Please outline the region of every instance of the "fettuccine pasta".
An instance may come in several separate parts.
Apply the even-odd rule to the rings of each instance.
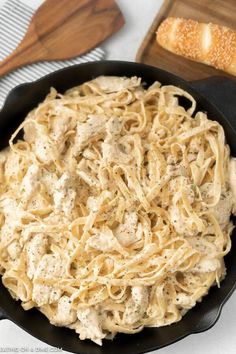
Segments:
[[[138,77],[100,77],[71,89],[62,95],[52,89],[44,101],[30,113],[11,137],[8,147],[0,153],[0,271],[3,283],[14,299],[21,301],[24,309],[29,310],[36,306],[55,326],[66,326],[76,331],[82,340],[87,338],[101,345],[104,338],[111,339],[118,333],[136,333],[147,327],[165,326],[181,320],[182,316],[207,294],[211,285],[220,284],[226,273],[224,257],[230,250],[231,244],[230,237],[233,227],[230,216],[234,209],[236,161],[230,158],[230,150],[226,143],[222,126],[214,120],[209,120],[206,113],[196,111],[196,103],[193,97],[185,91],[175,86],[162,86],[158,81],[146,89]],[[188,108],[183,108],[182,101],[189,101]]]

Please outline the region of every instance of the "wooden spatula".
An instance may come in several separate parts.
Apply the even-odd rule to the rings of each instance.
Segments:
[[[69,59],[83,54],[96,46],[121,28],[124,23],[124,18],[114,0],[46,0],[33,16],[27,32],[22,41],[13,53],[0,63],[0,76],[4,75],[18,67],[38,61],[45,61]]]

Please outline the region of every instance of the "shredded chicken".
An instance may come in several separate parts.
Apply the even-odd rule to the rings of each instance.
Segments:
[[[124,89],[132,89],[136,88],[141,85],[140,84],[141,82],[140,78],[135,77],[135,76],[131,78],[122,77],[110,76],[100,76],[94,80],[94,83],[98,85],[103,91],[107,93],[118,92]]]
[[[229,191],[223,191],[221,195],[221,198],[217,205],[213,208],[213,212],[215,216],[222,228],[225,228],[229,223],[231,213],[233,206],[233,202],[232,193]]]
[[[40,170],[38,166],[36,165],[31,165],[28,169],[22,181],[21,188],[24,194],[25,194],[25,198],[28,199],[32,196],[32,194],[35,190],[36,189],[38,184],[38,180],[40,176]]]
[[[86,250],[93,249],[104,252],[110,252],[114,251],[123,254],[127,254],[127,251],[124,250],[115,236],[112,230],[108,227],[104,226],[102,230],[100,231],[95,229],[95,235],[92,236],[87,240],[86,245]]]
[[[216,271],[216,270],[221,268],[222,266],[222,265],[221,261],[215,258],[210,259],[209,257],[204,257],[190,270],[193,272],[202,272],[200,273],[211,272]]]
[[[46,278],[60,279],[65,273],[65,267],[64,263],[59,255],[55,255],[45,254],[42,258],[38,265],[36,270],[34,274],[33,283],[33,288],[32,299],[38,306],[42,306],[46,304],[50,304],[54,302],[58,301],[63,291],[55,286],[51,286],[43,285],[37,283],[37,279],[43,278],[48,279]]]
[[[70,297],[64,295],[59,299],[56,313],[51,321],[52,324],[59,326],[66,326],[70,325],[76,321],[77,319],[77,315],[75,310],[73,309],[72,304]]]
[[[56,211],[61,212],[59,211],[63,211],[67,216],[71,216],[72,209],[74,208],[75,199],[76,197],[76,193],[72,186],[72,182],[71,178],[68,173],[64,173],[60,178],[55,185],[55,189],[53,197],[54,197],[54,202]]]
[[[100,345],[102,344],[102,339],[106,336],[103,332],[101,328],[101,322],[99,318],[98,312],[92,307],[88,308],[82,309],[78,309],[77,314],[77,316],[80,322],[79,323],[77,327],[76,332],[79,333],[81,341],[88,338],[91,339],[96,343]]]
[[[75,140],[75,144],[76,152],[78,153],[89,144],[93,141],[94,141],[100,138],[105,131],[105,122],[107,121],[107,117],[104,115],[89,115],[87,120],[86,123],[78,124],[77,126],[77,130]]]
[[[178,234],[187,235],[189,235],[189,232],[186,223],[185,223],[178,207],[179,206],[174,205],[170,205],[169,210],[170,219],[173,226],[175,230]]]
[[[134,212],[130,212],[132,213],[126,213],[124,217],[124,223],[120,224],[116,229],[115,231],[115,235],[118,241],[124,246],[128,246],[135,242],[136,242],[141,239],[142,235],[139,227],[139,232],[137,232],[138,226],[138,217],[136,213]]]
[[[195,307],[196,303],[193,299],[192,296],[189,296],[185,293],[181,292],[177,295],[176,299],[176,303],[179,307],[180,306],[185,309],[191,309],[194,305]]]
[[[42,258],[45,254],[47,250],[48,241],[45,235],[43,234],[35,234],[37,235],[33,235],[29,242],[28,242],[26,246],[27,260],[27,274],[30,279],[33,279],[35,273],[39,263]]]
[[[125,323],[132,324],[139,321],[139,319],[141,319],[145,313],[148,305],[149,298],[148,291],[147,287],[141,286],[133,286],[132,289],[131,294],[132,292],[132,297],[127,301],[126,308],[124,313],[124,317],[123,319]]]

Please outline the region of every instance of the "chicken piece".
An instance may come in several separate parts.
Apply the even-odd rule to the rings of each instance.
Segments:
[[[168,208],[171,223],[178,234],[181,234],[185,236],[190,234],[189,233],[189,232],[184,221],[179,209],[176,205],[170,205],[169,210]]]
[[[186,177],[187,173],[186,169],[182,164],[178,164],[176,163],[174,164],[169,164],[167,165],[166,174],[170,175],[172,177],[180,177],[178,176]],[[181,178],[177,179],[175,180],[181,180]]]
[[[11,151],[10,150],[8,158],[6,159],[5,166],[5,174],[6,180],[15,179],[17,178],[17,176],[21,170],[20,163],[20,155]]]
[[[175,196],[175,200],[179,199],[180,198],[181,194],[180,191],[180,187],[182,179],[182,177],[178,176],[174,176],[172,175],[173,178],[170,180],[169,185],[169,189],[174,195],[178,194],[178,198]]]
[[[190,185],[191,184],[187,184],[187,186],[186,184],[183,190],[187,199],[189,200],[187,201],[191,204],[193,204],[195,199],[195,194],[194,190],[195,186],[194,184]]]
[[[68,173],[63,173],[63,174],[60,178],[55,184],[55,190],[53,196],[55,208],[56,211],[61,212],[61,211],[65,213],[65,215],[70,216],[74,207],[76,195],[76,191],[74,190],[72,186],[72,182],[71,178]]]
[[[21,190],[24,194],[25,198],[28,199],[31,197],[33,192],[34,192],[38,185],[38,179],[40,176],[40,170],[38,166],[36,165],[31,165],[28,169],[22,181],[21,186]]]
[[[71,118],[75,115],[75,112],[64,106],[58,105],[55,109],[55,114],[58,114],[57,115],[53,120],[52,118],[50,136],[56,145],[59,152],[62,153],[65,147],[66,139],[66,133],[76,128],[76,120]]]
[[[109,252],[116,251],[126,255],[126,251],[124,251],[120,244],[114,235],[112,230],[105,226],[104,226],[102,230],[101,231],[97,230],[97,233],[89,238],[86,243],[86,251],[90,248],[96,249],[96,250],[104,252]]]
[[[47,304],[51,304],[59,300],[62,294],[62,290],[53,286],[43,285],[39,284],[35,284],[35,280],[39,279],[59,279],[65,276],[65,269],[66,267],[62,259],[59,255],[51,254],[45,254],[42,258],[37,267],[36,271],[34,275],[33,284],[33,288],[32,299],[39,307]]]
[[[203,184],[199,187],[201,195],[204,201],[206,199],[211,199],[213,198],[214,190],[212,184],[213,183],[205,183]]]
[[[102,144],[102,150],[103,160],[107,163],[111,163],[113,162],[118,164],[120,163],[127,164],[131,161],[132,157],[130,154],[125,153],[123,145],[119,143],[119,140],[117,139],[122,127],[122,123],[120,119],[116,117],[112,117],[106,124],[106,131],[107,135],[103,143]]]
[[[47,250],[48,241],[46,236],[43,234],[35,234],[30,240],[27,244],[26,246],[27,262],[27,274],[30,279],[33,279],[35,273],[38,265],[42,257],[46,254]]]
[[[108,76],[101,76],[92,81],[100,87],[105,93],[111,93],[118,92],[122,90],[127,89],[131,90],[137,88],[141,83],[141,78],[136,77],[136,76],[129,78],[124,77]]]
[[[50,137],[54,143],[57,147],[57,151],[62,152],[65,144],[64,138],[67,131],[75,128],[75,124],[71,117],[67,115],[63,115],[67,109],[67,108],[58,105],[55,109],[55,114],[59,115],[51,119],[51,126]],[[52,148],[48,139],[42,134],[40,134],[40,130],[38,126],[32,122],[28,122],[24,128],[24,140],[34,145],[34,149],[38,158],[45,163],[50,162],[51,155],[49,157],[48,152],[50,155],[52,152]],[[74,112],[70,113],[70,116]]]
[[[9,198],[2,199],[0,202],[0,206],[6,218],[12,218],[12,221],[16,219],[16,217],[20,217],[22,214],[22,212],[19,207],[16,200],[12,198],[8,197]]]
[[[98,200],[94,197],[89,196],[87,200],[87,208],[91,211],[96,211],[98,209],[99,205]]]
[[[189,270],[192,272],[198,272],[202,273],[211,272],[218,270],[222,267],[222,262],[218,259],[214,258],[210,258],[206,256],[207,257],[203,257],[194,267]]]
[[[15,227],[13,227],[7,223],[5,222],[1,228],[0,233],[0,243],[2,243],[2,245],[9,244],[12,240],[12,235],[14,232]]]
[[[187,216],[183,209],[179,207],[178,203],[174,203],[169,206],[168,210],[170,219],[170,221],[176,232],[180,235],[191,237],[191,236],[195,236],[200,232],[201,232],[206,229],[205,228],[201,218],[198,218],[199,222],[199,224],[191,217]],[[192,191],[190,194],[185,197],[187,197],[190,204],[194,201],[194,194]],[[174,201],[174,198],[179,199],[177,196],[178,193],[176,193],[173,199]]]
[[[182,292],[180,293],[178,293],[175,300],[175,303],[179,306],[185,309],[190,309],[196,305],[196,303],[191,296],[188,295]]]
[[[89,238],[86,243],[86,249],[91,248],[101,251],[107,252],[112,251],[116,248],[117,243],[113,236],[112,235],[112,231],[108,228],[106,228],[94,235]]]
[[[66,132],[70,130],[75,128],[75,122],[71,120],[70,114],[71,115],[73,114],[73,110],[71,111],[69,115],[64,115],[63,117],[64,110],[68,109],[67,108],[63,106],[59,106],[55,108],[55,113],[58,115],[52,120],[51,125],[51,131],[50,135],[55,142],[59,142],[63,139]]]
[[[229,191],[224,191],[223,189],[221,196],[221,197],[218,203],[213,209],[214,214],[221,227],[224,228],[228,225],[230,218],[231,213],[233,206],[233,200],[232,193]]]
[[[35,154],[39,160],[46,164],[52,162],[56,150],[54,151],[50,141],[49,140],[47,136],[43,135],[38,135],[40,136],[36,138],[33,145],[32,144],[32,148]]]
[[[53,325],[60,326],[66,326],[70,325],[76,321],[77,320],[77,316],[76,312],[72,307],[72,303],[70,297],[66,296],[63,296],[59,299],[58,304],[57,311],[55,315],[51,321],[50,321]]]
[[[131,298],[127,301],[125,310],[123,318],[123,321],[127,324],[133,324],[137,322],[142,318],[145,313],[147,309],[149,297],[148,290],[148,288],[144,286],[133,286],[131,292]]]
[[[40,191],[35,192],[37,193],[33,193],[29,201],[28,202],[27,207],[28,211],[32,212],[33,211],[38,211],[36,212],[41,214],[39,215],[47,214],[49,209],[51,208],[48,203],[48,199],[46,199],[44,195],[40,193]]]
[[[75,153],[78,153],[82,151],[87,145],[96,140],[100,139],[105,132],[105,124],[107,120],[107,116],[100,114],[101,115],[96,114],[98,115],[88,115],[88,118],[86,122],[81,124],[77,124],[77,130],[75,140]]]
[[[17,201],[11,198],[6,198],[0,201],[0,209],[5,218],[5,222],[1,228],[1,232],[0,232],[3,243],[7,244],[13,237],[17,232],[17,228],[21,226],[21,219],[24,215],[25,213],[18,205]]]
[[[130,212],[132,213],[126,213],[124,217],[124,223],[121,224],[115,229],[114,233],[117,239],[120,243],[122,245],[126,247],[137,241],[141,239],[142,234],[141,232],[137,232],[138,230],[138,215],[134,212]],[[141,231],[140,228],[139,231]]]
[[[58,180],[56,173],[54,173],[50,172],[45,169],[44,169],[42,174],[40,177],[40,182],[46,190],[47,194],[51,197],[55,188],[55,186]]]
[[[36,125],[31,121],[29,121],[26,117],[26,120],[27,124],[25,124],[24,129],[24,140],[29,143],[33,143],[36,140],[37,136],[37,132]]]
[[[106,335],[102,332],[101,325],[101,321],[97,311],[92,307],[88,308],[83,309],[83,308],[77,310],[77,316],[80,322],[77,327],[76,331],[80,336],[80,340],[90,339],[99,345],[102,345],[102,340]]]
[[[104,141],[102,144],[102,150],[103,160],[108,164],[112,163],[121,164],[130,164],[128,163],[132,160],[132,156],[127,154],[122,151],[122,145],[115,141],[112,141],[108,142]]]
[[[0,151],[0,164],[4,164],[8,158],[11,151],[9,147],[8,147],[4,148],[4,149]]]
[[[215,243],[211,242],[206,238],[208,237],[197,236],[193,237],[189,236],[187,240],[191,247],[193,248],[203,255],[208,255],[206,256],[211,257],[211,255],[214,255],[217,251],[217,245],[216,247]]]
[[[107,122],[105,126],[107,136],[110,138],[112,138],[114,136],[118,136],[120,134],[122,127],[122,119],[115,116],[116,117],[111,117]]]

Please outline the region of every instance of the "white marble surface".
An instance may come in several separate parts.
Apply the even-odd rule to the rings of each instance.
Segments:
[[[118,33],[104,44],[103,47],[107,52],[107,59],[134,60],[138,48],[142,40],[158,10],[163,0],[117,0],[123,12],[126,19],[126,26]],[[190,336],[173,345],[155,352],[159,354],[225,354],[236,354],[236,337],[235,333],[236,325],[236,291],[224,307],[220,318],[216,325],[208,331],[200,334]],[[6,319],[0,322],[0,353],[9,348],[24,348],[24,352],[27,353],[37,350],[38,353],[45,353],[50,347],[32,337]],[[41,2],[41,0],[22,0],[27,4],[36,8]],[[1,7],[5,0],[0,0]]]

